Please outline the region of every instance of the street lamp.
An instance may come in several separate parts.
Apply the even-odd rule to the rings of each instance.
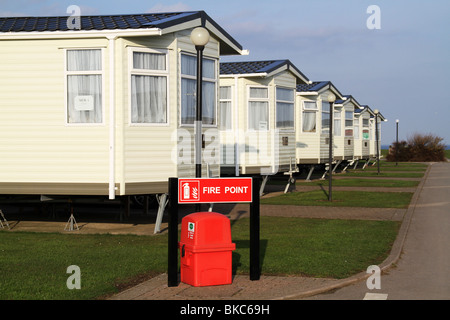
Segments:
[[[380,172],[380,166],[379,145],[379,140],[378,123],[378,118],[379,110],[377,109],[374,110],[375,116],[375,127],[376,139],[377,157],[377,173],[379,176]]]
[[[329,93],[327,99],[329,103],[330,110],[330,114],[329,135],[329,186],[328,200],[332,202],[332,168],[333,146],[333,115],[334,111],[333,109],[333,105],[336,99],[336,97],[333,93]]]
[[[395,156],[396,160],[396,166],[398,166],[398,147],[399,149],[398,136],[399,121],[397,118],[396,123],[396,146],[395,151],[396,149],[395,153],[396,152]]]
[[[208,42],[210,38],[209,32],[205,28],[201,27],[196,27],[192,32],[190,38],[192,42],[195,46],[197,53],[197,76],[196,99],[196,107],[195,136],[195,148],[196,178],[201,178],[202,168],[202,161],[201,157],[202,145],[202,88],[203,66],[203,51],[205,46]]]

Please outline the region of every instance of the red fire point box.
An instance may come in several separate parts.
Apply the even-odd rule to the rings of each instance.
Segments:
[[[181,281],[187,284],[198,287],[205,286],[223,285],[232,283],[232,251],[236,248],[234,243],[231,242],[231,231],[229,218],[221,214],[212,212],[199,212],[188,215],[182,219],[181,239],[179,246],[181,257]]]

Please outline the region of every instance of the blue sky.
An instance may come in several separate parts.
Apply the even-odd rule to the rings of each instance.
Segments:
[[[382,127],[382,144],[391,144],[395,139],[395,120],[400,119],[399,139],[406,139],[414,133],[431,133],[444,138],[444,142],[450,146],[450,97],[445,96],[450,90],[450,0],[419,1],[415,0],[318,0],[314,1],[306,0],[251,1],[239,0],[216,1],[212,0],[161,0],[151,1],[129,0],[125,1],[111,0],[84,1],[70,0],[0,0],[0,16],[25,16],[66,15],[67,6],[74,4],[80,6],[82,15],[115,14],[204,10],[246,49],[250,50],[250,56],[224,58],[223,61],[261,60],[270,59],[289,59],[312,81],[331,80],[343,94],[351,94],[361,103],[379,109],[388,120]],[[381,29],[368,29],[366,22],[371,16],[366,9],[371,5],[377,5],[380,9]]]

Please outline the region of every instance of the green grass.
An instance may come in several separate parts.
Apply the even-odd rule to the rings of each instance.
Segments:
[[[392,171],[387,172],[382,170],[380,170],[380,174],[378,174],[377,170],[361,171],[357,170],[355,171],[349,170],[345,175],[345,176],[356,177],[380,177],[401,178],[422,178],[424,174],[425,173],[419,172],[390,172]]]
[[[151,236],[117,235],[92,235],[16,232],[0,231],[0,300],[54,300],[95,299],[118,291],[116,286],[129,282],[146,274],[158,274],[167,271],[167,235]],[[318,277],[343,278],[365,270],[369,265],[381,263],[387,256],[398,231],[399,222],[381,221],[333,220],[269,217],[261,217],[261,261],[263,274],[278,275],[304,275]],[[249,219],[241,219],[232,223],[232,238],[237,247],[233,254],[233,272],[237,274],[249,274]],[[65,284],[70,274],[65,273],[70,265],[78,265],[81,271],[81,290],[69,290]]]
[[[29,233],[0,231],[0,299],[10,299],[14,300],[29,299],[92,299],[115,291],[118,284],[127,282],[130,278],[150,272],[161,273],[166,269],[167,243],[167,236],[149,237],[126,235],[91,235],[43,233]],[[71,275],[66,273],[67,269],[70,265],[78,265],[81,270],[81,290],[69,290],[66,285],[67,278]]]
[[[333,201],[328,201],[328,195],[327,197],[328,188],[324,186],[324,190],[304,192],[294,192],[268,198],[261,199],[261,204],[277,205],[318,206],[360,207],[391,208],[407,208],[411,200],[413,193],[409,192],[376,192],[354,191],[339,191],[333,190]]]
[[[332,186],[355,187],[395,187],[399,188],[416,187],[420,183],[419,181],[399,180],[389,180],[381,179],[383,180],[369,179],[347,179],[332,179]],[[314,180],[310,182],[304,182],[300,180],[296,180],[296,186],[319,186],[321,185],[328,188],[328,180]]]
[[[303,275],[317,277],[344,278],[365,270],[372,264],[379,264],[385,260],[396,237],[399,226],[399,222],[385,221],[339,220],[313,219],[261,217],[262,274],[287,275]],[[243,271],[248,270],[249,251],[248,246],[248,234],[243,238],[233,238],[237,246],[237,250],[233,257],[235,262],[240,264],[239,268]],[[238,225],[233,227],[232,232],[240,234],[248,230],[248,219],[242,219]]]

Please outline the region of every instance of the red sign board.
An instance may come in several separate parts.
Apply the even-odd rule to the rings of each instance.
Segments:
[[[252,178],[194,178],[190,179],[178,179],[179,203],[181,204],[194,203],[229,203],[252,202]]]

